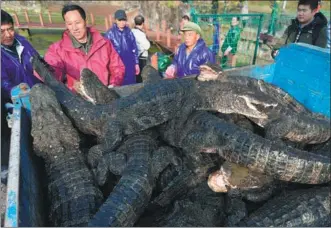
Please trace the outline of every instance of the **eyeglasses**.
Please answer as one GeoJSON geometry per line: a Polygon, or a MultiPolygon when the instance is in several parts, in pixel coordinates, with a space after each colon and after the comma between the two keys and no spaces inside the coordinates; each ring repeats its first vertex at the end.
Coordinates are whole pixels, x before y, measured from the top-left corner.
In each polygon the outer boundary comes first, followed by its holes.
{"type": "Polygon", "coordinates": [[[1,34],[4,34],[6,32],[11,33],[15,31],[13,26],[11,27],[10,27],[6,29],[1,29],[1,34]]]}

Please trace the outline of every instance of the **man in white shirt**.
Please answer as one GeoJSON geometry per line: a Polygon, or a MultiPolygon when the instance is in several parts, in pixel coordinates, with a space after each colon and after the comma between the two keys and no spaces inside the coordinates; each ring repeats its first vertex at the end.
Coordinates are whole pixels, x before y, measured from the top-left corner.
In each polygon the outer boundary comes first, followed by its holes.
{"type": "Polygon", "coordinates": [[[136,43],[138,48],[139,62],[140,72],[138,76],[137,74],[136,81],[137,83],[141,83],[142,81],[141,73],[143,68],[146,64],[146,63],[148,56],[148,50],[150,47],[150,41],[148,40],[146,35],[144,31],[144,17],[141,15],[139,15],[134,18],[135,26],[135,28],[131,30],[134,35],[136,40],[136,43]]]}

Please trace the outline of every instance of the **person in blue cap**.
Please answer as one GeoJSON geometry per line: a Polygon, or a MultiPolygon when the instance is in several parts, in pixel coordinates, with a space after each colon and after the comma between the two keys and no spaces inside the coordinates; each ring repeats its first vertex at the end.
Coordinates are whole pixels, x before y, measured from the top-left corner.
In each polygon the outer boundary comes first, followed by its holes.
{"type": "Polygon", "coordinates": [[[110,40],[118,53],[125,66],[125,71],[124,80],[122,85],[136,84],[136,75],[140,74],[139,61],[138,50],[135,38],[130,28],[126,25],[127,21],[127,16],[124,10],[117,10],[115,13],[115,20],[116,20],[111,29],[106,32],[104,36],[106,39],[110,40]]]}
{"type": "Polygon", "coordinates": [[[175,55],[172,63],[167,69],[165,73],[166,78],[181,78],[189,75],[196,74],[200,74],[199,66],[208,63],[206,62],[215,64],[215,57],[211,50],[207,47],[205,42],[201,37],[202,32],[200,26],[195,23],[191,22],[187,22],[181,30],[184,34],[184,39],[185,39],[184,43],[180,45],[175,55]]]}

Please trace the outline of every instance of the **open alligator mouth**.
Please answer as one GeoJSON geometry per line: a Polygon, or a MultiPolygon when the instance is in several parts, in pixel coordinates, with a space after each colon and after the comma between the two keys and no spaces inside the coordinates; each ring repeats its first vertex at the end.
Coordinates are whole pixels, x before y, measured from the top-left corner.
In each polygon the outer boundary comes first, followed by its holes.
{"type": "Polygon", "coordinates": [[[85,80],[80,80],[79,82],[75,82],[75,86],[74,86],[76,90],[77,93],[79,94],[85,99],[90,102],[94,104],[96,104],[96,100],[93,99],[88,93],[85,86],[84,81],[85,80]]]}
{"type": "Polygon", "coordinates": [[[268,118],[269,116],[270,110],[271,112],[273,108],[277,107],[278,104],[276,103],[272,103],[262,102],[258,100],[253,100],[249,97],[245,96],[237,96],[244,99],[248,108],[252,111],[258,113],[258,114],[260,117],[258,118],[268,118]]]}
{"type": "Polygon", "coordinates": [[[215,65],[204,64],[199,67],[200,71],[200,73],[197,77],[197,80],[202,81],[206,81],[215,80],[222,76],[223,72],[221,68],[219,66],[215,65]]]}

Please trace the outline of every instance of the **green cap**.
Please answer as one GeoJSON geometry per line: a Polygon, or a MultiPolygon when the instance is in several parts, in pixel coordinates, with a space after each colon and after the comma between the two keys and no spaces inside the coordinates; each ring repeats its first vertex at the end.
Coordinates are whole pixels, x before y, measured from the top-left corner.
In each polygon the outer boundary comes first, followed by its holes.
{"type": "Polygon", "coordinates": [[[197,24],[192,22],[188,22],[184,24],[183,29],[180,30],[183,31],[194,31],[199,34],[202,35],[202,32],[200,26],[197,24]]]}

